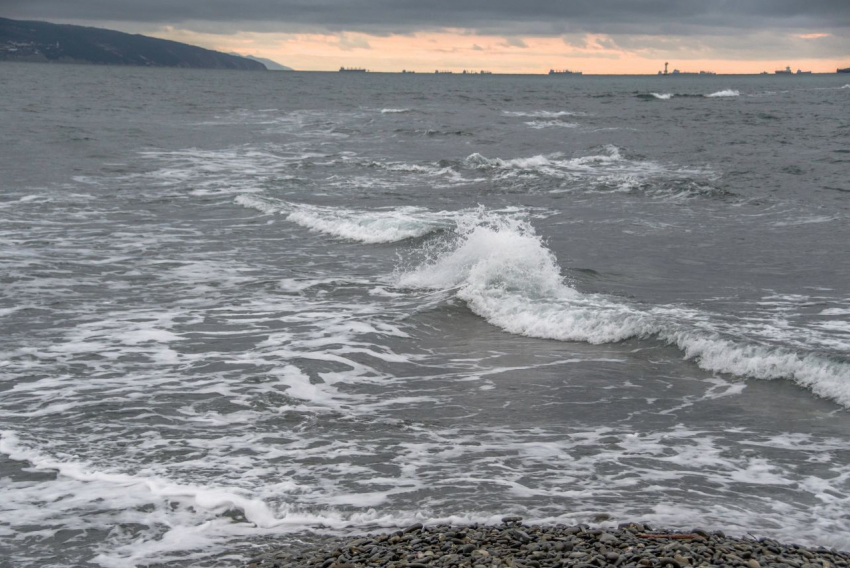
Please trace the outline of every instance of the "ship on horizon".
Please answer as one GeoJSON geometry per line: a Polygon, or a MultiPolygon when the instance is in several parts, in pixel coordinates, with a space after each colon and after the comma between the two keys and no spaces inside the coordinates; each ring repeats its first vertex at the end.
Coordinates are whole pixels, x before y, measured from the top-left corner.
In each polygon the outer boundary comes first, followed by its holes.
{"type": "Polygon", "coordinates": [[[560,70],[550,69],[548,74],[551,75],[582,75],[583,73],[582,71],[560,70]]]}
{"type": "Polygon", "coordinates": [[[836,73],[841,74],[846,74],[850,73],[850,67],[846,68],[841,68],[837,69],[836,73]]]}
{"type": "MultiPolygon", "coordinates": [[[[791,70],[790,66],[786,66],[785,70],[776,70],[774,75],[794,75],[795,73],[791,70]]],[[[803,71],[799,69],[796,71],[796,75],[811,75],[813,71],[803,71]]]]}
{"type": "Polygon", "coordinates": [[[340,67],[339,72],[348,72],[361,73],[365,73],[367,69],[363,68],[357,68],[351,67],[353,68],[340,67]]]}

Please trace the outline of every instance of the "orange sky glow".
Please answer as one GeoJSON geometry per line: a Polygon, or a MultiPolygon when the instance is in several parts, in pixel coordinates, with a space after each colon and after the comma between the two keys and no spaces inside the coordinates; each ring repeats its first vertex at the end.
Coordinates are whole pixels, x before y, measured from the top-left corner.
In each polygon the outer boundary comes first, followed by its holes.
{"type": "MultiPolygon", "coordinates": [[[[790,68],[832,73],[840,66],[847,66],[848,61],[810,58],[765,60],[719,59],[707,48],[698,44],[684,50],[678,45],[668,51],[652,48],[626,50],[618,47],[608,36],[587,34],[580,47],[566,43],[561,37],[507,37],[474,34],[462,29],[382,36],[350,32],[319,34],[265,33],[205,34],[168,26],[148,33],[154,36],[193,44],[221,51],[265,57],[299,70],[336,71],[340,66],[365,68],[374,72],[398,72],[404,69],[432,73],[437,69],[457,72],[487,70],[496,73],[546,73],[551,68],[581,71],[587,74],[653,74],[662,69],[665,61],[670,61],[670,70],[695,71],[705,70],[720,73],[755,73],[790,68]]],[[[831,35],[813,32],[804,34],[789,34],[789,40],[814,41],[831,35]]],[[[667,38],[657,37],[655,42],[663,46],[667,38]]]]}

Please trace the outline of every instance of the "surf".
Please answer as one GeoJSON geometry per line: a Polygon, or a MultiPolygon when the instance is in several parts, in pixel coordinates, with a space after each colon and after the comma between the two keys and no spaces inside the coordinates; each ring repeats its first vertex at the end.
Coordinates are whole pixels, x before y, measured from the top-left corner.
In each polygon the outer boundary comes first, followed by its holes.
{"type": "Polygon", "coordinates": [[[757,340],[731,336],[712,324],[711,314],[679,306],[640,306],[602,294],[580,292],[565,279],[555,256],[528,221],[490,216],[478,222],[458,225],[456,239],[444,241],[442,249],[434,250],[418,265],[397,275],[397,285],[402,288],[452,291],[474,313],[507,332],[528,337],[595,344],[616,343],[631,339],[656,339],[679,349],[684,357],[706,371],[756,379],[788,379],[818,395],[850,409],[850,364],[816,353],[803,353],[781,346],[766,344],[757,340]]]}

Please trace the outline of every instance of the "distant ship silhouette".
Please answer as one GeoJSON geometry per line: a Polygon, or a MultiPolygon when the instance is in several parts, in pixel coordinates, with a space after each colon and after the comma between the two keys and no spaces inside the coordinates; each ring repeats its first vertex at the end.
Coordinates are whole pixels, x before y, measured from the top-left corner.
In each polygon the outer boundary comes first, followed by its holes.
{"type": "Polygon", "coordinates": [[[367,72],[365,68],[352,68],[340,67],[339,72],[348,72],[363,73],[367,72]]]}
{"type": "Polygon", "coordinates": [[[580,75],[584,74],[580,71],[562,70],[560,70],[550,69],[549,73],[547,74],[552,75],[580,75]]]}

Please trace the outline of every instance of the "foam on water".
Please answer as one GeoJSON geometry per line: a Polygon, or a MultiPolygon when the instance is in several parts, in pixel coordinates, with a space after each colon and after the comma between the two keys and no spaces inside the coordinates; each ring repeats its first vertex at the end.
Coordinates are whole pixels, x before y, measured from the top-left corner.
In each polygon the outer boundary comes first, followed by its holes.
{"type": "MultiPolygon", "coordinates": [[[[369,244],[390,243],[423,236],[438,231],[453,228],[460,219],[476,219],[484,212],[483,208],[433,212],[425,208],[407,206],[379,209],[370,211],[292,203],[259,195],[247,194],[234,198],[237,204],[269,214],[284,214],[287,220],[312,230],[345,239],[369,244]]],[[[547,214],[542,211],[533,212],[529,209],[509,207],[493,212],[509,216],[534,214],[538,216],[547,214]]]]}
{"type": "Polygon", "coordinates": [[[800,353],[781,347],[721,334],[706,315],[677,306],[639,307],[601,295],[581,293],[566,284],[554,255],[525,220],[492,218],[480,223],[460,225],[458,240],[418,267],[399,276],[398,283],[401,287],[443,289],[453,289],[475,313],[508,332],[526,336],[598,344],[623,341],[632,338],[656,338],[679,348],[685,356],[705,370],[756,379],[788,379],[820,396],[850,408],[850,364],[814,353],[800,353]]]}
{"type": "Polygon", "coordinates": [[[581,113],[566,111],[554,111],[539,110],[535,111],[503,111],[504,116],[521,117],[548,118],[557,118],[567,116],[576,116],[582,114],[581,113]]]}
{"type": "Polygon", "coordinates": [[[559,153],[507,159],[486,157],[479,153],[470,154],[462,163],[465,168],[481,171],[491,171],[497,180],[517,178],[521,179],[540,177],[557,179],[570,185],[549,190],[553,192],[593,190],[628,192],[639,190],[659,196],[682,195],[697,193],[712,193],[716,190],[710,185],[716,176],[712,170],[705,168],[668,165],[649,160],[632,159],[624,156],[620,148],[609,144],[599,148],[597,153],[579,157],[569,158],[559,153]],[[587,182],[593,182],[589,188],[587,182]]]}
{"type": "MultiPolygon", "coordinates": [[[[696,516],[702,526],[744,535],[757,517],[763,525],[762,534],[839,546],[848,546],[845,508],[850,501],[842,484],[850,472],[846,466],[830,465],[831,456],[848,451],[843,441],[798,434],[765,435],[739,428],[728,432],[697,430],[681,425],[642,433],[616,427],[574,428],[567,433],[537,428],[525,432],[504,428],[467,429],[463,427],[428,429],[413,423],[412,436],[396,446],[379,434],[332,447],[319,436],[257,455],[265,460],[299,464],[298,479],[314,479],[312,485],[302,484],[261,460],[234,486],[182,483],[153,472],[121,473],[78,460],[55,458],[9,430],[0,434],[0,454],[25,462],[42,475],[33,481],[0,482],[5,507],[17,513],[8,519],[8,529],[25,531],[28,526],[50,526],[39,535],[109,532],[106,541],[86,555],[65,557],[114,568],[170,561],[203,565],[202,559],[237,545],[236,554],[251,554],[245,543],[249,538],[298,532],[308,528],[324,533],[361,532],[383,527],[401,527],[412,524],[496,522],[503,513],[517,512],[533,523],[574,523],[591,521],[601,503],[616,522],[636,518],[668,526],[690,528],[696,516]],[[504,507],[496,514],[480,508],[468,493],[472,483],[500,496],[504,507]],[[367,458],[361,466],[333,467],[339,456],[367,458]],[[800,495],[817,496],[804,511],[794,505],[800,495]],[[392,501],[407,494],[407,507],[393,507],[392,501]],[[711,499],[692,487],[711,487],[711,499]],[[739,506],[716,505],[720,497],[739,506]],[[387,454],[380,448],[389,443],[394,452],[387,454]],[[345,477],[355,478],[359,483],[346,484],[345,477]],[[257,469],[268,477],[256,480],[257,469]],[[433,497],[435,486],[445,495],[433,497]]],[[[717,384],[706,393],[707,398],[721,396],[717,384]]],[[[230,465],[243,470],[246,465],[230,458],[230,465]]],[[[223,465],[207,460],[198,466],[223,465]]],[[[257,439],[254,451],[263,447],[257,439]]]]}
{"type": "Polygon", "coordinates": [[[449,212],[433,213],[418,207],[404,207],[370,211],[297,204],[254,195],[241,195],[235,198],[236,203],[270,214],[278,213],[286,215],[286,219],[312,230],[332,235],[341,238],[370,244],[395,242],[411,238],[420,237],[432,232],[450,227],[457,214],[449,212]]]}
{"type": "Polygon", "coordinates": [[[560,121],[561,120],[537,120],[533,121],[527,122],[525,124],[534,129],[541,129],[553,127],[562,128],[576,128],[579,126],[577,123],[560,121]]]}
{"type": "Polygon", "coordinates": [[[674,95],[670,93],[656,93],[654,92],[650,94],[657,99],[666,100],[672,99],[674,95]]]}
{"type": "Polygon", "coordinates": [[[736,97],[740,96],[740,92],[736,90],[727,89],[708,94],[707,93],[706,97],[714,98],[719,97],[736,97]]]}

